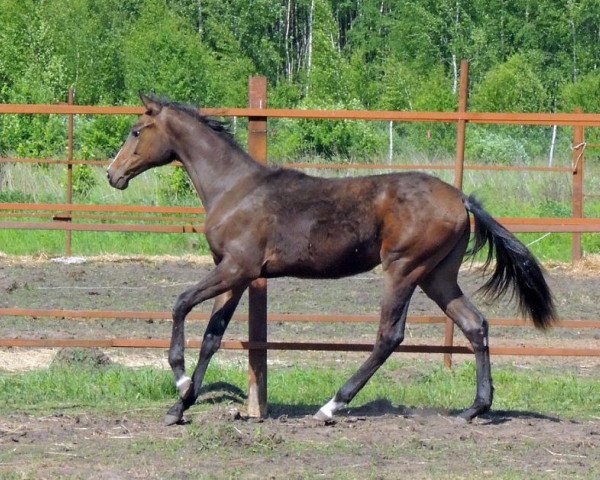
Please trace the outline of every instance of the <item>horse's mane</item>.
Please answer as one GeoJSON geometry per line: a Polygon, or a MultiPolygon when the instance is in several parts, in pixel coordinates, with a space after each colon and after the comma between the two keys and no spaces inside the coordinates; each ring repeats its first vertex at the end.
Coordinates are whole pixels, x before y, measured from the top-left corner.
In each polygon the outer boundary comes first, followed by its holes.
{"type": "Polygon", "coordinates": [[[165,98],[159,97],[153,94],[149,94],[148,97],[149,98],[163,107],[171,108],[180,112],[184,113],[207,126],[217,133],[223,138],[232,144],[239,147],[239,145],[231,132],[229,123],[221,121],[211,117],[201,114],[198,107],[188,104],[171,101],[165,98]]]}

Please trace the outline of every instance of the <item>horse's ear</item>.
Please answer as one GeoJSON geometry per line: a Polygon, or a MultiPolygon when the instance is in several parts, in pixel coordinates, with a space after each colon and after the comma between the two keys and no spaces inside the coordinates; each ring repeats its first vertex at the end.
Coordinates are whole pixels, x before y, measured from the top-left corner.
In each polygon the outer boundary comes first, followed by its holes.
{"type": "Polygon", "coordinates": [[[146,114],[153,116],[157,115],[162,109],[162,105],[151,97],[144,94],[140,92],[140,98],[143,104],[146,109],[146,114]]]}

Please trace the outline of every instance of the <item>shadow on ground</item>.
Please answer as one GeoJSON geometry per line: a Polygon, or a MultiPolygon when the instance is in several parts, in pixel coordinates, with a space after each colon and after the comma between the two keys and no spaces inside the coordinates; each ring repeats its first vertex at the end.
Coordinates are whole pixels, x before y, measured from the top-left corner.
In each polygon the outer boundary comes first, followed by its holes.
{"type": "MultiPolygon", "coordinates": [[[[377,399],[358,406],[342,409],[335,416],[340,419],[351,417],[378,417],[389,415],[408,417],[428,417],[437,416],[453,418],[458,416],[463,410],[428,407],[411,407],[403,405],[394,405],[387,399],[377,399]]],[[[242,405],[247,398],[244,392],[236,386],[225,382],[218,382],[202,386],[198,403],[208,403],[212,404],[231,403],[242,405]]],[[[516,419],[525,420],[530,419],[560,422],[560,418],[529,411],[507,410],[494,410],[480,416],[481,424],[499,425],[516,419]]],[[[322,405],[308,404],[284,404],[270,403],[267,418],[273,419],[286,418],[296,419],[314,415],[322,405]]]]}

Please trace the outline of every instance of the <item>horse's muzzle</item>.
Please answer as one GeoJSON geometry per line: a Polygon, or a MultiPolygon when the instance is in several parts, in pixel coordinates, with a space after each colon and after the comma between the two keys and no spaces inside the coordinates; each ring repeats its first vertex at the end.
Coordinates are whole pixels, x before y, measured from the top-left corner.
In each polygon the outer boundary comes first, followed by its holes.
{"type": "Polygon", "coordinates": [[[120,190],[124,190],[128,187],[129,181],[130,180],[123,176],[121,176],[115,179],[113,177],[110,172],[107,172],[107,177],[110,185],[115,188],[120,190]]]}

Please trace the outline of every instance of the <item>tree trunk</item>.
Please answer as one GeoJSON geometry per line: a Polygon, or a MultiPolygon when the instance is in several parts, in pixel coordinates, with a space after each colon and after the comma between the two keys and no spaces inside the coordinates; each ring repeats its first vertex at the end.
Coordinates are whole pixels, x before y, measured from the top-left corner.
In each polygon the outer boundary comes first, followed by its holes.
{"type": "Polygon", "coordinates": [[[453,77],[453,94],[457,94],[458,82],[458,69],[456,57],[456,54],[453,53],[452,56],[453,77]]]}
{"type": "Polygon", "coordinates": [[[553,166],[553,160],[555,148],[556,139],[557,131],[557,126],[555,125],[552,127],[551,142],[548,161],[548,166],[551,167],[553,166]]]}
{"type": "Polygon", "coordinates": [[[390,165],[392,164],[393,154],[393,148],[394,144],[393,139],[393,121],[389,121],[389,135],[388,156],[388,164],[390,165]]]}
{"type": "Polygon", "coordinates": [[[315,0],[311,0],[311,3],[309,15],[308,35],[307,58],[307,69],[306,88],[305,92],[307,96],[308,95],[310,83],[310,76],[312,64],[312,54],[313,32],[314,12],[314,8],[315,0]]]}
{"type": "Polygon", "coordinates": [[[286,23],[285,38],[284,42],[285,46],[286,66],[286,76],[289,82],[292,78],[292,67],[290,59],[289,44],[290,25],[291,17],[292,0],[288,0],[287,8],[286,23]]]}
{"type": "Polygon", "coordinates": [[[203,27],[202,14],[202,0],[198,0],[197,6],[198,12],[198,33],[200,37],[202,34],[203,27]]]}

